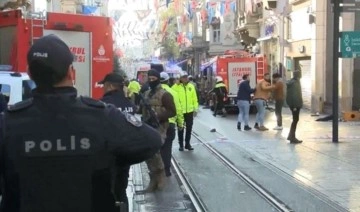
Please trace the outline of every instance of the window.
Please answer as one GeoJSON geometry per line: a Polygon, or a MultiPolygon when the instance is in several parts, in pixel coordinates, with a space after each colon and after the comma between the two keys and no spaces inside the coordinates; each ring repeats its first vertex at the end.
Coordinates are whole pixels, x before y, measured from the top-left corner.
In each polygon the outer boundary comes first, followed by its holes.
{"type": "Polygon", "coordinates": [[[213,30],[213,43],[220,43],[220,24],[217,24],[212,26],[213,30]]]}
{"type": "Polygon", "coordinates": [[[289,18],[287,21],[287,39],[292,39],[292,22],[289,18]]]}
{"type": "Polygon", "coordinates": [[[24,100],[28,99],[32,97],[32,90],[36,87],[34,81],[30,80],[23,80],[22,96],[22,100],[24,100]]]}
{"type": "Polygon", "coordinates": [[[10,96],[10,85],[6,84],[0,84],[0,92],[3,96],[4,95],[5,98],[7,102],[9,102],[10,96]]]}

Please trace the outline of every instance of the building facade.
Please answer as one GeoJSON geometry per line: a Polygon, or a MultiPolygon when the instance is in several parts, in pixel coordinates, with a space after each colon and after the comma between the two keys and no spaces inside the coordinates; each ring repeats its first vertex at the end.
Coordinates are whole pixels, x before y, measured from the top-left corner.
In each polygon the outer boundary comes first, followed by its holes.
{"type": "Polygon", "coordinates": [[[208,53],[210,57],[218,55],[223,55],[226,50],[233,49],[242,49],[243,47],[240,41],[236,36],[234,32],[237,27],[236,1],[225,1],[211,0],[206,2],[207,6],[208,22],[208,27],[206,31],[206,39],[209,43],[209,49],[208,53]],[[229,9],[222,9],[227,8],[229,9]]]}
{"type": "MultiPolygon", "coordinates": [[[[246,41],[248,45],[258,45],[261,54],[263,54],[267,57],[269,65],[268,69],[273,73],[278,72],[282,74],[284,78],[291,78],[293,70],[299,69],[302,73],[302,91],[304,102],[304,106],[314,112],[322,112],[331,113],[333,86],[332,76],[333,70],[333,14],[331,10],[332,5],[329,1],[323,0],[247,0],[245,1],[238,1],[239,27],[237,30],[241,38],[246,41]],[[256,37],[256,42],[250,39],[256,37]]],[[[340,111],[360,110],[360,89],[356,84],[360,79],[360,59],[339,59],[339,99],[340,111]]],[[[360,20],[360,15],[352,13],[342,13],[340,21],[340,31],[355,31],[360,29],[360,23],[354,20],[360,20]]]]}

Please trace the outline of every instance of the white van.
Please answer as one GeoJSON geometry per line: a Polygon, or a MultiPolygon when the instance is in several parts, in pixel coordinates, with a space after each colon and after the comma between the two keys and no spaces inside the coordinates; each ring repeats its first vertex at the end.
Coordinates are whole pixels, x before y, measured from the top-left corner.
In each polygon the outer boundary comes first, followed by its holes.
{"type": "Polygon", "coordinates": [[[12,105],[16,103],[32,97],[32,91],[35,87],[35,84],[26,73],[13,72],[9,71],[3,71],[5,67],[0,67],[0,93],[1,93],[6,96],[5,97],[8,102],[8,105],[12,105]]]}

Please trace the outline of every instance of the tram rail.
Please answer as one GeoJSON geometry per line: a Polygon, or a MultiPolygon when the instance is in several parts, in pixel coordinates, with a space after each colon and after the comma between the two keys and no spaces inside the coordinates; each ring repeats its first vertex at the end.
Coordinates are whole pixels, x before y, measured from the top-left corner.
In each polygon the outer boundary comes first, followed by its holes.
{"type": "MultiPolygon", "coordinates": [[[[198,140],[205,148],[221,162],[230,170],[240,179],[244,182],[251,188],[261,197],[269,203],[272,207],[278,211],[285,212],[293,212],[293,210],[261,186],[240,170],[235,166],[233,164],[230,160],[225,157],[217,150],[205,141],[199,136],[195,133],[192,133],[192,136],[198,140]]],[[[201,199],[201,198],[196,192],[196,191],[186,176],[179,164],[173,156],[172,160],[172,164],[179,177],[180,181],[181,181],[193,204],[197,211],[201,212],[203,211],[207,211],[206,206],[201,199]]]]}
{"type": "Polygon", "coordinates": [[[172,162],[171,160],[172,166],[177,174],[177,175],[179,179],[190,199],[193,205],[197,212],[205,212],[209,211],[207,210],[205,205],[202,201],[200,197],[196,192],[195,188],[192,186],[190,182],[186,176],[184,171],[182,169],[177,161],[173,156],[172,158],[172,162]]]}

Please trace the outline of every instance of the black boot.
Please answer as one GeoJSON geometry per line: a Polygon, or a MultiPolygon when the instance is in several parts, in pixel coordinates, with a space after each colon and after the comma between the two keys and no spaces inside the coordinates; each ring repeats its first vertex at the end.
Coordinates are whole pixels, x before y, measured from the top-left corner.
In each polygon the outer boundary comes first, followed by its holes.
{"type": "Polygon", "coordinates": [[[241,123],[239,122],[237,122],[237,128],[240,132],[241,130],[241,123]]]}
{"type": "Polygon", "coordinates": [[[156,173],[149,173],[150,179],[150,181],[147,187],[144,191],[147,192],[154,192],[157,188],[157,180],[155,174],[156,173]]]}
{"type": "Polygon", "coordinates": [[[302,140],[298,140],[297,138],[292,138],[291,140],[290,138],[290,143],[295,144],[303,143],[302,142],[302,140]]]}
{"type": "Polygon", "coordinates": [[[255,123],[254,127],[255,129],[259,129],[259,127],[258,123],[255,123]]]}
{"type": "Polygon", "coordinates": [[[171,168],[165,168],[165,174],[168,178],[169,177],[172,175],[170,169],[171,168]]]}
{"type": "Polygon", "coordinates": [[[179,151],[184,151],[183,142],[180,142],[179,140],[179,151]]]}
{"type": "Polygon", "coordinates": [[[186,144],[185,146],[185,150],[186,149],[190,151],[194,150],[194,149],[190,144],[186,144]]]}
{"type": "Polygon", "coordinates": [[[252,128],[247,125],[245,125],[244,130],[247,131],[251,130],[252,128]]]}

